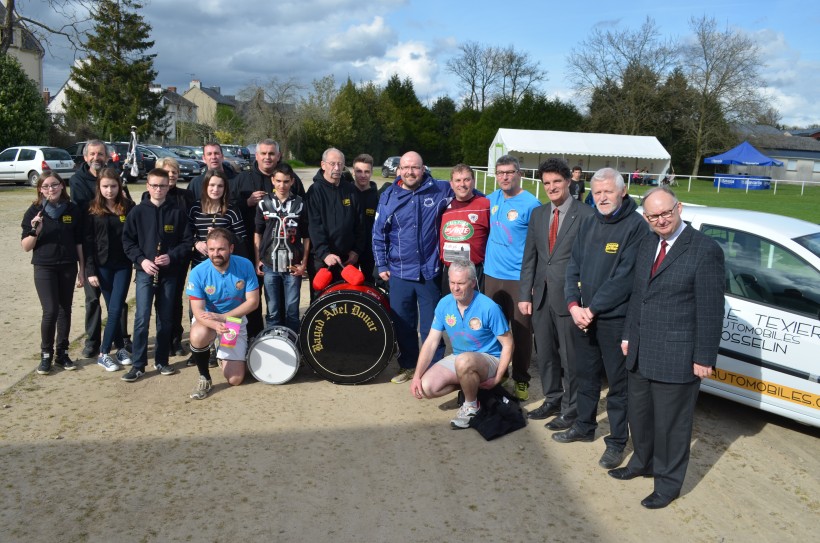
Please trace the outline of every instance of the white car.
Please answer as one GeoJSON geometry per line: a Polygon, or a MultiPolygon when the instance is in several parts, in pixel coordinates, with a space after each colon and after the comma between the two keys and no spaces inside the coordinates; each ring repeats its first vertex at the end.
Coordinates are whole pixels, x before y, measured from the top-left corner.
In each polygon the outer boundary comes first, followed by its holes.
{"type": "Polygon", "coordinates": [[[720,348],[714,377],[702,381],[701,390],[820,428],[820,283],[820,225],[788,217],[745,210],[689,206],[684,205],[683,220],[720,243],[725,255],[726,271],[725,310],[720,348]]]}
{"type": "Polygon", "coordinates": [[[57,173],[66,180],[75,172],[75,165],[71,156],[65,149],[43,146],[21,146],[7,148],[0,153],[0,181],[14,181],[17,185],[27,183],[31,186],[35,186],[39,175],[44,171],[50,170],[57,173]]]}

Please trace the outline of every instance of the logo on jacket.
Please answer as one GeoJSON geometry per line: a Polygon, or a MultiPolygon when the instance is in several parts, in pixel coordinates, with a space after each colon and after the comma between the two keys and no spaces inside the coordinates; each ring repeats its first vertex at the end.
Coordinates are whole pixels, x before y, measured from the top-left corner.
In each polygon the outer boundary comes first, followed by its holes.
{"type": "Polygon", "coordinates": [[[345,198],[341,202],[343,206],[349,206],[351,205],[351,201],[349,198],[345,198]]]}
{"type": "Polygon", "coordinates": [[[245,281],[243,280],[238,280],[235,284],[236,289],[242,291],[240,290],[244,290],[245,285],[245,281]]]}
{"type": "Polygon", "coordinates": [[[480,319],[478,317],[474,317],[469,320],[468,324],[469,328],[473,330],[477,330],[481,329],[482,324],[480,319]]]}
{"type": "Polygon", "coordinates": [[[432,197],[428,197],[423,200],[423,205],[428,208],[432,207],[435,205],[435,201],[432,197]]]}
{"type": "Polygon", "coordinates": [[[518,218],[519,214],[516,209],[511,209],[511,210],[507,212],[506,218],[510,221],[514,221],[518,218]]]}
{"type": "Polygon", "coordinates": [[[453,327],[456,323],[456,319],[455,315],[449,314],[445,316],[445,322],[448,326],[453,327]]]}
{"type": "Polygon", "coordinates": [[[173,233],[175,230],[175,228],[173,224],[168,224],[164,225],[164,231],[167,233],[173,233]]]}
{"type": "Polygon", "coordinates": [[[472,237],[474,230],[471,224],[462,220],[454,220],[446,222],[442,230],[442,235],[446,241],[462,241],[470,239],[472,237]]]}
{"type": "Polygon", "coordinates": [[[491,215],[493,215],[497,213],[499,206],[497,205],[493,205],[491,209],[491,215]]]}
{"type": "Polygon", "coordinates": [[[473,223],[477,222],[478,219],[478,215],[473,213],[469,213],[471,214],[468,214],[468,218],[471,223],[473,223]]]}
{"type": "Polygon", "coordinates": [[[606,244],[605,248],[605,252],[609,254],[614,254],[618,252],[619,247],[619,243],[615,242],[610,242],[606,244]]]}
{"type": "Polygon", "coordinates": [[[62,218],[62,222],[65,224],[72,224],[72,221],[73,219],[71,215],[63,215],[62,218]]]}
{"type": "Polygon", "coordinates": [[[126,219],[126,217],[125,215],[121,215],[120,214],[119,219],[121,223],[125,223],[126,219]]]}
{"type": "Polygon", "coordinates": [[[369,217],[374,217],[376,213],[376,210],[372,208],[367,208],[369,209],[365,209],[365,215],[369,217]]]}
{"type": "Polygon", "coordinates": [[[206,294],[211,295],[215,294],[216,290],[216,287],[212,285],[207,285],[204,290],[206,294]]]}

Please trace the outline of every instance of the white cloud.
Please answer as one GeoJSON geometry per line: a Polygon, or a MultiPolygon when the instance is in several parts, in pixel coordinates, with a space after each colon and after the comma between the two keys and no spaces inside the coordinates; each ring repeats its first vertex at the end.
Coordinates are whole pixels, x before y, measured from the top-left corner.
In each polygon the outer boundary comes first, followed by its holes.
{"type": "Polygon", "coordinates": [[[444,86],[438,77],[439,71],[438,61],[433,55],[427,44],[416,41],[405,41],[398,44],[388,49],[383,57],[371,59],[365,63],[373,67],[375,73],[374,78],[375,83],[384,84],[394,74],[398,74],[401,79],[409,78],[412,82],[417,95],[421,97],[440,94],[444,90],[444,86]]]}

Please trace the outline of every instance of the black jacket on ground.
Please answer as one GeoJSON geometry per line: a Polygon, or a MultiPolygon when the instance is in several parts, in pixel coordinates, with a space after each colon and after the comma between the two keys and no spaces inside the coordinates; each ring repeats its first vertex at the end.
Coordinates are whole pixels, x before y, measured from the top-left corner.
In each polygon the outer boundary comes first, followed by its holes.
{"type": "Polygon", "coordinates": [[[156,246],[160,243],[160,254],[169,254],[171,262],[167,268],[172,268],[186,261],[193,245],[193,236],[186,213],[171,201],[166,199],[158,208],[149,199],[136,206],[127,216],[123,233],[123,248],[130,261],[134,263],[136,269],[141,269],[141,262],[147,258],[152,260],[158,255],[156,246]]]}
{"type": "Polygon", "coordinates": [[[323,175],[323,170],[319,169],[307,193],[308,223],[309,237],[311,241],[311,252],[317,259],[322,260],[329,254],[335,254],[345,261],[351,249],[361,256],[370,240],[365,238],[358,191],[351,183],[341,182],[337,185],[328,182],[323,175]]]}

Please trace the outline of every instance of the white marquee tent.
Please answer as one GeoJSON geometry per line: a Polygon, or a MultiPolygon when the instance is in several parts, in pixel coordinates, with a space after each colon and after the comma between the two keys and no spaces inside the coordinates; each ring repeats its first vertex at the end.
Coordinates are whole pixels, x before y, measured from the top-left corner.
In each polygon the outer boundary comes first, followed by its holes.
{"type": "Polygon", "coordinates": [[[537,169],[541,162],[552,157],[560,157],[565,159],[571,167],[578,165],[585,171],[594,171],[603,167],[612,167],[617,169],[623,174],[629,174],[637,168],[647,168],[653,177],[662,178],[670,166],[671,156],[656,138],[651,136],[636,136],[589,133],[512,129],[500,128],[489,148],[488,159],[488,171],[493,173],[496,160],[504,154],[510,154],[518,158],[523,169],[537,169]]]}

